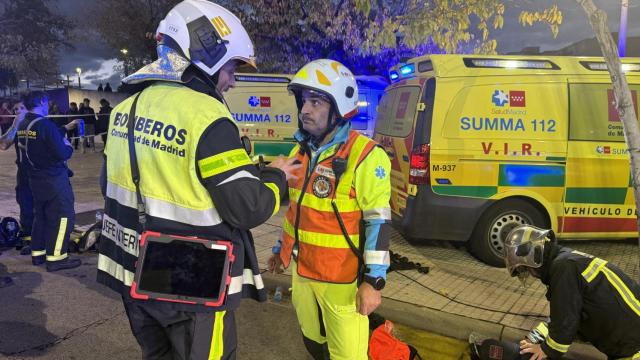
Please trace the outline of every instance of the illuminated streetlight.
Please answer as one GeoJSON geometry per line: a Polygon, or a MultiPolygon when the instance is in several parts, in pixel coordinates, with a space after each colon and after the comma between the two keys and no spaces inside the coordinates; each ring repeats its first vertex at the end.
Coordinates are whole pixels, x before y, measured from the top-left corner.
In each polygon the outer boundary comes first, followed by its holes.
{"type": "Polygon", "coordinates": [[[75,69],[77,74],[78,74],[78,81],[79,87],[81,90],[81,73],[82,71],[80,67],[78,67],[75,69]]]}
{"type": "Polygon", "coordinates": [[[128,50],[125,48],[123,48],[119,51],[123,54],[124,58],[123,63],[124,67],[125,77],[128,76],[128,72],[127,59],[128,50]]]}

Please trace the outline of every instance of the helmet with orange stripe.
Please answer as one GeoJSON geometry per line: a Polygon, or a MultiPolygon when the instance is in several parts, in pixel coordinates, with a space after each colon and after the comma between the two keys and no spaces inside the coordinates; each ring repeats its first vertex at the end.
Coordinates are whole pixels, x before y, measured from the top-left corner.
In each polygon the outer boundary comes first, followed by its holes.
{"type": "MultiPolygon", "coordinates": [[[[326,59],[319,59],[311,62],[302,67],[296,74],[288,86],[289,91],[295,96],[299,112],[302,110],[302,92],[305,90],[313,92],[329,100],[332,106],[332,114],[336,114],[336,121],[332,123],[331,114],[329,120],[329,128],[326,133],[330,132],[336,126],[341,125],[357,114],[358,110],[358,89],[356,80],[352,72],[344,65],[334,60],[326,59]]],[[[299,128],[302,129],[302,125],[299,120],[299,128]]]]}

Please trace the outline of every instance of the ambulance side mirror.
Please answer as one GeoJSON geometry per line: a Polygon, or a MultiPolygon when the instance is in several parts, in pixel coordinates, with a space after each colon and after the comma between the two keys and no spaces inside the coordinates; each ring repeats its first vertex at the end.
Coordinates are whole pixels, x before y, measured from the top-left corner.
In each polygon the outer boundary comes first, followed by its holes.
{"type": "Polygon", "coordinates": [[[251,140],[246,136],[242,136],[241,139],[243,146],[248,155],[251,155],[252,151],[252,149],[251,140]]]}

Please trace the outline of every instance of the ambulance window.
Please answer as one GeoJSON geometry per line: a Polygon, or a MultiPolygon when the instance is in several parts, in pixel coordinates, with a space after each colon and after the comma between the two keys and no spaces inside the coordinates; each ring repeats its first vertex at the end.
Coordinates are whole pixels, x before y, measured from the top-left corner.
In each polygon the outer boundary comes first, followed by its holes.
{"type": "MultiPolygon", "coordinates": [[[[570,132],[569,136],[570,140],[593,141],[624,142],[623,126],[616,109],[615,104],[615,98],[611,84],[570,84],[570,132]]],[[[634,85],[630,84],[633,102],[637,113],[638,109],[638,95],[640,92],[640,85],[634,85]]]]}
{"type": "Polygon", "coordinates": [[[378,108],[378,115],[376,123],[376,133],[396,137],[405,137],[409,135],[413,127],[416,112],[417,104],[420,94],[420,87],[416,86],[406,86],[393,89],[385,93],[381,99],[378,108]]]}

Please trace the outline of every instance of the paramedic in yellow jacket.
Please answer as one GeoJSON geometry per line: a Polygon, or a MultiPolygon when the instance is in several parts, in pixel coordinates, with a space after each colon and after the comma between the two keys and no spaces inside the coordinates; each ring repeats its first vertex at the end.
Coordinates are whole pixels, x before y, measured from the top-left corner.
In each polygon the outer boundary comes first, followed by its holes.
{"type": "Polygon", "coordinates": [[[121,294],[133,334],[141,347],[143,359],[235,359],[237,346],[234,313],[243,298],[266,301],[266,292],[261,278],[250,229],[264,222],[279,210],[281,195],[286,192],[286,179],[293,167],[281,161],[259,170],[251,161],[241,142],[238,130],[221,94],[233,86],[236,66],[243,64],[255,66],[253,44],[238,18],[224,8],[206,0],[186,0],[176,5],[160,23],[157,31],[158,59],[123,80],[138,87],[137,94],[117,105],[111,113],[103,174],[105,209],[98,261],[98,281],[121,294]],[[146,225],[146,230],[184,236],[194,236],[212,240],[224,240],[232,243],[234,260],[231,266],[225,300],[218,306],[136,299],[130,295],[139,252],[139,235],[143,229],[141,218],[146,225]],[[128,131],[134,134],[132,142],[139,169],[139,195],[132,179],[128,131]],[[129,118],[135,100],[136,104],[135,117],[129,118]]]}
{"type": "Polygon", "coordinates": [[[379,306],[389,264],[387,223],[390,219],[390,162],[385,152],[372,140],[351,129],[350,119],[358,112],[358,88],[352,72],[339,62],[322,59],[307,64],[295,75],[288,88],[295,96],[299,110],[299,131],[294,135],[298,143],[290,156],[303,166],[294,172],[297,178],[288,182],[290,203],[283,226],[282,238],[273,249],[269,264],[270,269],[280,271],[282,265],[292,267],[292,299],[303,334],[305,346],[315,359],[324,359],[329,355],[332,360],[366,360],[368,344],[368,315],[379,306]]]}

